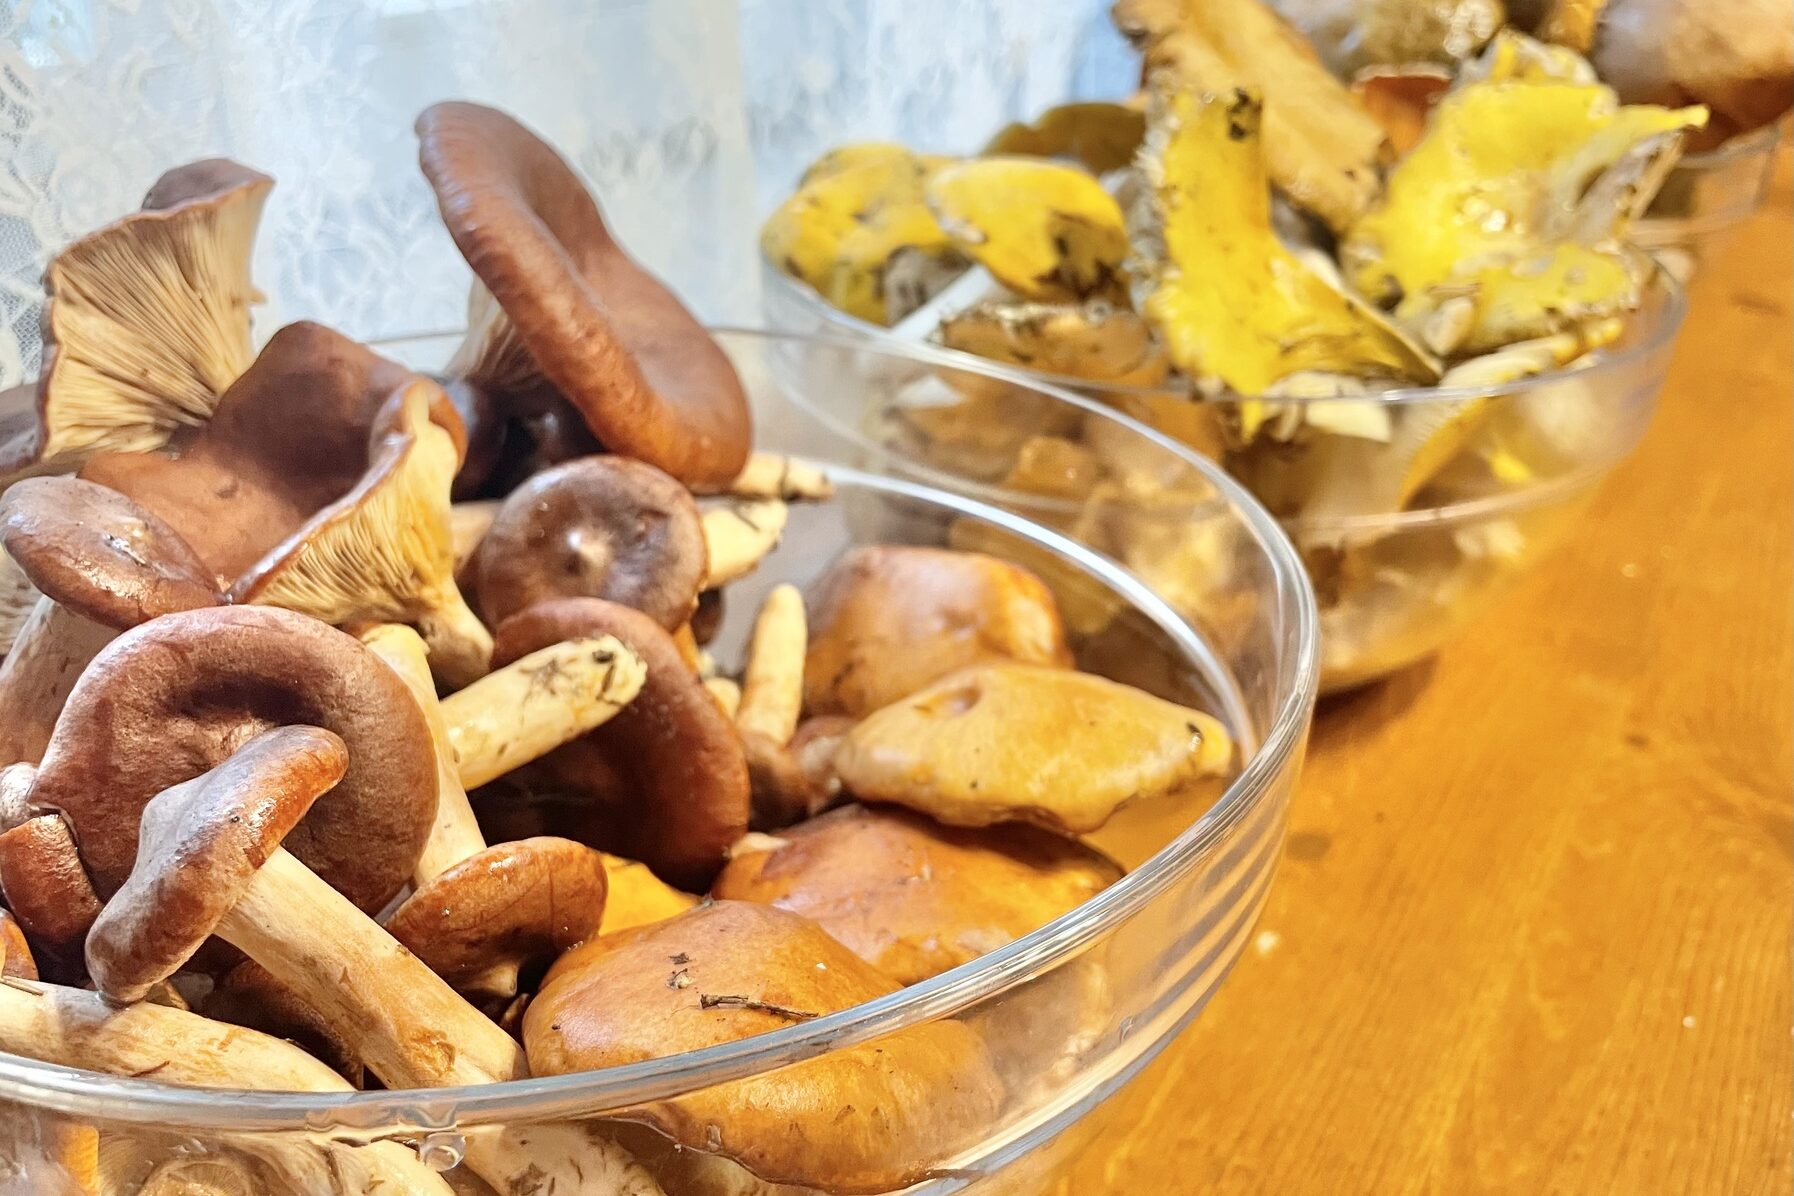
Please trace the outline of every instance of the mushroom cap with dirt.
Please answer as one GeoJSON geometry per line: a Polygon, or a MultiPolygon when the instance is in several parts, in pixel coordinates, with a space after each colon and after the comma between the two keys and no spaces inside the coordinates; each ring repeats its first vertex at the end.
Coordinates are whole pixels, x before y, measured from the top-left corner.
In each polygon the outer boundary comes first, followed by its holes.
{"type": "Polygon", "coordinates": [[[540,390],[543,379],[577,410],[599,442],[613,452],[653,464],[687,483],[725,482],[742,470],[752,439],[747,399],[728,357],[672,292],[634,261],[607,229],[595,199],[563,158],[521,123],[494,108],[450,101],[426,108],[417,121],[421,168],[435,190],[444,223],[476,276],[475,322],[458,373],[492,392],[540,390]]]}
{"type": "Polygon", "coordinates": [[[907,811],[851,805],[780,831],[765,850],[736,853],[712,887],[715,898],[766,903],[807,917],[899,985],[917,983],[1005,945],[1078,906],[1122,876],[1121,866],[1090,846],[1036,827],[1015,824],[979,829],[949,828],[907,811]]]}
{"type": "Polygon", "coordinates": [[[46,301],[42,321],[44,346],[33,421],[0,445],[0,476],[67,470],[101,451],[146,451],[159,448],[180,430],[203,424],[251,359],[250,306],[262,298],[250,281],[250,258],[259,218],[273,179],[236,163],[219,159],[192,163],[167,172],[150,190],[142,209],[71,243],[53,256],[45,273],[46,301]]]}
{"type": "Polygon", "coordinates": [[[875,545],[851,548],[812,585],[809,596],[809,643],[805,666],[805,708],[808,713],[863,716],[903,698],[955,670],[988,659],[1070,666],[1064,627],[1051,592],[1034,574],[1018,565],[980,553],[900,545],[875,545]]]}
{"type": "Polygon", "coordinates": [[[589,795],[588,833],[568,836],[641,861],[670,883],[701,890],[723,864],[728,847],[749,829],[749,777],[739,736],[665,630],[642,612],[595,598],[572,598],[539,603],[505,621],[497,630],[494,663],[500,666],[548,645],[579,638],[612,635],[644,660],[648,675],[638,695],[608,722],[524,769],[532,785],[589,795]]]}
{"type": "MultiPolygon", "coordinates": [[[[898,988],[808,920],[769,906],[720,900],[646,927],[593,940],[558,961],[524,1019],[524,1039],[535,1075],[563,1074],[661,1058],[777,1030],[888,995],[898,988]]],[[[1003,1099],[1002,1087],[977,1036],[956,1021],[940,1021],[905,1029],[871,1043],[834,1050],[786,1069],[623,1110],[618,1117],[648,1124],[691,1150],[726,1156],[769,1182],[804,1184],[831,1193],[876,1193],[905,1188],[990,1131],[1003,1099]]]]}
{"type": "Polygon", "coordinates": [[[285,838],[286,847],[364,911],[380,910],[404,886],[429,831],[437,797],[431,734],[403,681],[357,640],[308,617],[275,608],[220,607],[164,616],[123,635],[97,656],[73,691],[29,794],[34,807],[63,811],[76,826],[81,855],[102,897],[115,892],[130,872],[137,853],[137,828],[142,808],[157,794],[222,764],[247,740],[273,727],[299,723],[335,732],[349,747],[348,773],[285,838]]]}
{"type": "Polygon", "coordinates": [[[542,600],[576,597],[600,598],[640,610],[671,632],[689,621],[709,568],[704,528],[695,499],[676,479],[650,465],[613,455],[573,460],[539,473],[514,491],[497,510],[474,558],[480,609],[492,626],[542,600]]]}

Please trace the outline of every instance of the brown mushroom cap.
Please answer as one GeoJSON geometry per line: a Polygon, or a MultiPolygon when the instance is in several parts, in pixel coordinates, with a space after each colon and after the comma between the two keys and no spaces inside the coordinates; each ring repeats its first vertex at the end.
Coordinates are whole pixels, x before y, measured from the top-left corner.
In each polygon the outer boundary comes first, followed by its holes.
{"type": "Polygon", "coordinates": [[[809,595],[810,637],[805,666],[805,700],[808,713],[862,716],[901,699],[957,669],[983,660],[1010,659],[1039,664],[1070,665],[1063,624],[1051,593],[1036,576],[1021,566],[981,553],[899,545],[861,546],[848,551],[815,583],[809,595]]]}
{"type": "MultiPolygon", "coordinates": [[[[636,930],[591,940],[557,962],[524,1018],[525,1043],[535,1075],[561,1074],[649,1060],[746,1038],[858,1005],[896,991],[894,984],[806,919],[767,906],[723,900],[636,930]]],[[[624,1111],[622,1117],[651,1125],[688,1148],[726,1156],[771,1182],[805,1184],[835,1193],[873,1193],[901,1189],[925,1177],[932,1167],[990,1131],[1003,1097],[978,1036],[956,1021],[940,1021],[900,1031],[873,1043],[837,1050],[787,1068],[624,1111]]]]}
{"type": "Polygon", "coordinates": [[[0,474],[68,467],[99,451],[152,451],[182,428],[202,424],[252,357],[249,308],[262,298],[250,281],[249,264],[255,233],[273,179],[235,163],[215,158],[170,170],[152,188],[142,209],[72,242],[53,257],[45,273],[47,296],[42,323],[44,343],[34,419],[0,445],[0,474]]]}
{"type": "Polygon", "coordinates": [[[386,921],[386,930],[457,990],[480,990],[482,975],[500,968],[508,973],[510,990],[487,994],[507,998],[514,996],[516,971],[543,968],[569,949],[598,932],[606,902],[607,870],[601,853],[563,838],[539,837],[495,845],[464,860],[424,884],[386,921]]]}
{"type": "Polygon", "coordinates": [[[202,1011],[206,1017],[266,1033],[293,1043],[359,1087],[365,1078],[365,1066],[346,1038],[289,986],[285,985],[254,960],[243,959],[222,976],[205,998],[202,1011]]]}
{"type": "Polygon", "coordinates": [[[42,814],[0,833],[0,895],[34,946],[47,975],[77,979],[82,971],[79,957],[82,939],[101,906],[66,822],[57,814],[42,814]]]}
{"type": "Polygon", "coordinates": [[[540,371],[580,412],[596,437],[612,451],[656,465],[686,483],[724,482],[739,473],[751,444],[750,416],[741,384],[724,353],[671,292],[634,262],[612,237],[592,196],[560,155],[504,112],[473,104],[452,102],[431,106],[417,119],[421,167],[437,194],[442,217],[460,250],[540,371]]]}
{"type": "Polygon", "coordinates": [[[1223,726],[1211,716],[1095,675],[1051,667],[997,661],[965,668],[861,721],[844,739],[833,760],[845,789],[862,800],[901,804],[954,826],[985,826],[1008,821],[1029,821],[1063,833],[1081,834],[1099,829],[1121,805],[1175,794],[1200,779],[1221,775],[1233,763],[1234,744],[1223,726]]]}
{"type": "Polygon", "coordinates": [[[6,910],[0,908],[0,976],[34,980],[40,977],[27,940],[17,920],[6,910]]]}
{"type": "Polygon", "coordinates": [[[652,466],[615,456],[581,458],[544,471],[523,484],[500,506],[474,558],[481,613],[494,626],[537,602],[570,597],[602,598],[643,612],[670,631],[687,623],[709,566],[702,522],[695,500],[680,482],[652,466]]]}
{"type": "Polygon", "coordinates": [[[427,725],[403,681],[373,653],[351,637],[304,616],[273,608],[221,607],[169,615],[127,632],[96,657],[76,686],[52,737],[30,796],[34,806],[64,811],[75,826],[83,861],[102,895],[122,886],[136,857],[139,814],[155,795],[224,763],[248,740],[272,727],[296,724],[323,727],[348,744],[349,771],[285,839],[285,847],[363,910],[379,910],[404,886],[431,827],[436,795],[433,747],[427,725]]]}
{"type": "Polygon", "coordinates": [[[908,812],[848,806],[782,831],[773,850],[736,855],[711,888],[714,897],[771,904],[807,917],[899,985],[919,982],[1009,943],[1083,903],[1122,876],[1122,868],[1101,853],[1074,840],[1030,826],[1014,825],[976,830],[948,828],[908,812]]]}
{"type": "MultiPolygon", "coordinates": [[[[89,461],[80,476],[122,492],[167,522],[189,543],[227,586],[312,517],[353,490],[368,471],[381,415],[392,395],[418,376],[337,332],[303,321],[281,328],[220,400],[211,420],[170,455],[147,453],[104,454],[89,461]],[[231,517],[219,517],[227,503],[231,517]]],[[[431,418],[464,445],[464,429],[448,398],[437,390],[431,418]]]]}
{"type": "Polygon", "coordinates": [[[496,632],[494,664],[500,666],[547,645],[590,636],[613,635],[645,661],[648,677],[636,697],[607,723],[528,767],[529,777],[547,787],[593,794],[593,834],[570,836],[642,861],[671,883],[701,890],[724,862],[728,847],[748,829],[750,783],[739,737],[665,630],[643,613],[599,599],[573,598],[541,603],[505,621],[496,632]],[[591,780],[606,776],[623,780],[628,788],[628,802],[617,804],[614,788],[591,780]]]}
{"type": "Polygon", "coordinates": [[[254,736],[214,769],[160,792],[141,808],[137,864],[94,922],[86,942],[86,958],[98,992],[121,1004],[141,1000],[151,986],[172,974],[197,951],[239,899],[259,869],[323,794],[340,782],[348,766],[347,750],[339,737],[316,727],[282,726],[254,736]]]}
{"type": "Polygon", "coordinates": [[[0,542],[40,592],[85,618],[122,631],[164,614],[223,603],[210,570],[180,535],[161,520],[109,487],[69,477],[42,477],[15,482],[0,499],[0,542]]]}

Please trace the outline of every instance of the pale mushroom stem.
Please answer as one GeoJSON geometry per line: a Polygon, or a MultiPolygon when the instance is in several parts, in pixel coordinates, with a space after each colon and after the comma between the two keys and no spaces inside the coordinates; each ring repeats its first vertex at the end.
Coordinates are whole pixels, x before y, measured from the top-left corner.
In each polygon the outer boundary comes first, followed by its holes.
{"type": "Polygon", "coordinates": [[[455,755],[461,784],[470,791],[602,725],[634,698],[645,680],[646,670],[640,658],[612,636],[564,642],[530,653],[441,701],[441,712],[455,755]]]}
{"type": "Polygon", "coordinates": [[[455,572],[457,576],[476,551],[491,525],[501,504],[498,500],[480,500],[453,504],[450,510],[450,527],[453,546],[455,572]]]}
{"type": "Polygon", "coordinates": [[[0,657],[8,654],[41,597],[24,572],[4,550],[0,548],[0,657]]]}
{"type": "Polygon", "coordinates": [[[736,724],[742,732],[758,734],[782,747],[794,736],[802,708],[804,662],[807,645],[807,620],[802,594],[789,583],[776,586],[768,595],[756,619],[747,652],[736,724]]]}
{"type": "Polygon", "coordinates": [[[834,486],[823,470],[803,460],[763,451],[752,452],[743,470],[733,479],[715,491],[741,498],[795,500],[821,500],[833,495],[834,486]]]}
{"type": "MultiPolygon", "coordinates": [[[[277,849],[250,881],[238,902],[220,922],[216,933],[291,987],[345,1038],[388,1087],[424,1088],[490,1084],[529,1075],[521,1044],[466,1002],[439,977],[361,911],[284,849],[277,849]]],[[[655,1196],[659,1191],[629,1156],[614,1145],[590,1138],[581,1126],[549,1124],[467,1133],[467,1165],[500,1192],[569,1191],[655,1196]]]]}
{"type": "Polygon", "coordinates": [[[412,692],[429,727],[436,757],[437,785],[436,816],[412,874],[415,885],[421,886],[454,865],[484,850],[487,844],[457,772],[454,749],[449,738],[428,663],[427,648],[417,633],[404,625],[382,624],[363,632],[360,639],[394,670],[412,692]]]}
{"type": "Polygon", "coordinates": [[[85,667],[119,633],[78,614],[48,598],[41,597],[0,667],[0,764],[40,761],[62,708],[85,667]]]}
{"type": "MultiPolygon", "coordinates": [[[[151,1076],[164,1082],[219,1088],[291,1091],[348,1092],[351,1086],[327,1066],[283,1040],[148,1002],[120,1009],[106,1004],[95,992],[10,979],[0,983],[0,1051],[58,1065],[122,1076],[151,1076]]],[[[390,1141],[332,1149],[353,1150],[368,1172],[396,1196],[453,1196],[448,1185],[404,1146],[390,1141]]]]}
{"type": "Polygon", "coordinates": [[[737,501],[705,509],[702,519],[708,554],[708,573],[704,588],[716,588],[747,575],[776,547],[784,530],[789,514],[786,504],[778,499],[737,501]]]}
{"type": "Polygon", "coordinates": [[[702,683],[728,718],[735,719],[738,713],[742,697],[742,687],[729,677],[706,677],[702,683]]]}
{"type": "Polygon", "coordinates": [[[456,587],[448,586],[438,595],[439,602],[419,614],[415,621],[418,630],[429,649],[429,659],[433,671],[447,686],[458,689],[476,681],[490,671],[493,642],[491,633],[468,606],[456,587]]]}

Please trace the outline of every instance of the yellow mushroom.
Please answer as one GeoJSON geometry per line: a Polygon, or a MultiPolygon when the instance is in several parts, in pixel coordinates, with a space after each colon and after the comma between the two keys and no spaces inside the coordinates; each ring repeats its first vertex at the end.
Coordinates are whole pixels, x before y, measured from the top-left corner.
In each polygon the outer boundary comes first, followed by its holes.
{"type": "Polygon", "coordinates": [[[962,252],[985,267],[1001,283],[1024,298],[1053,302],[1074,302],[1094,296],[1120,297],[1121,268],[1129,250],[1121,207],[1092,175],[1078,168],[1034,158],[1005,156],[973,160],[942,169],[927,180],[924,192],[928,209],[962,252]]]}
{"type": "Polygon", "coordinates": [[[1013,122],[1000,130],[984,148],[984,155],[1028,155],[1074,160],[1098,175],[1129,165],[1145,133],[1144,106],[1134,102],[1085,101],[1068,103],[1047,109],[1032,123],[1013,122]]]}
{"type": "Polygon", "coordinates": [[[1152,129],[1141,161],[1153,184],[1155,212],[1163,240],[1162,258],[1148,281],[1143,312],[1159,333],[1174,364],[1193,377],[1215,379],[1245,396],[1261,395],[1281,379],[1301,371],[1320,370],[1356,376],[1433,381],[1438,365],[1369,307],[1333,285],[1305,260],[1283,247],[1272,229],[1270,194],[1259,139],[1262,104],[1244,91],[1221,98],[1181,92],[1157,95],[1152,129]]]}

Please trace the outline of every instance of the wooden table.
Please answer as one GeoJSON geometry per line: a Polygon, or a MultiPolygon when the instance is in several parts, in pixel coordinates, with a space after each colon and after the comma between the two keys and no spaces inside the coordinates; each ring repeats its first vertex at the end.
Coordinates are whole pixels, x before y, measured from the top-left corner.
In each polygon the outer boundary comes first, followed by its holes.
{"type": "Polygon", "coordinates": [[[1281,870],[1255,942],[1202,1018],[1123,1094],[1118,1122],[1059,1183],[1062,1194],[1336,1196],[1487,1192],[1718,1196],[1789,1191],[1794,1181],[1794,1010],[1790,1000],[1794,906],[1794,436],[1790,173],[1785,154],[1772,200],[1694,287],[1693,307],[1652,429],[1563,550],[1508,604],[1434,663],[1321,708],[1281,870]]]}

